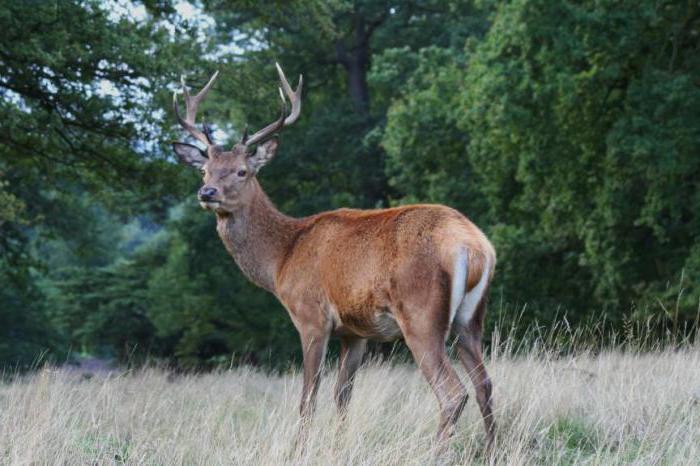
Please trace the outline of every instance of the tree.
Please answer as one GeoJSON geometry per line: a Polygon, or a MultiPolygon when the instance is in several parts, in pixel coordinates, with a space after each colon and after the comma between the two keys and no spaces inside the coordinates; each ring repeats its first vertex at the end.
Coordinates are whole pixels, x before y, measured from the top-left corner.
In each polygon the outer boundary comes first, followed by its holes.
{"type": "Polygon", "coordinates": [[[574,319],[601,312],[618,321],[635,305],[643,316],[659,304],[672,309],[670,297],[685,288],[681,317],[693,320],[697,306],[697,184],[700,123],[696,109],[699,101],[697,38],[700,17],[694,4],[642,2],[586,2],[574,4],[529,0],[520,0],[495,6],[490,29],[483,40],[471,42],[464,52],[464,65],[457,58],[442,64],[435,58],[422,60],[433,64],[430,80],[413,79],[402,97],[392,105],[384,138],[393,178],[403,189],[405,198],[451,199],[488,229],[499,253],[496,293],[509,302],[528,302],[529,316],[551,320],[562,304],[574,319]],[[468,138],[465,145],[448,145],[420,153],[420,148],[439,127],[448,142],[468,138]],[[439,99],[447,110],[413,119],[417,107],[432,109],[428,99],[439,99]],[[460,89],[457,102],[441,89],[460,89]],[[669,290],[667,284],[679,280],[684,269],[684,283],[669,290]],[[466,199],[456,192],[459,185],[465,186],[466,199]]]}
{"type": "MultiPolygon", "coordinates": [[[[9,327],[8,348],[19,347],[17,341],[35,342],[32,351],[52,346],[31,335],[52,335],[45,316],[45,293],[40,282],[45,270],[44,244],[53,238],[65,238],[63,245],[72,245],[76,256],[91,257],[95,265],[102,265],[95,251],[88,252],[94,244],[92,236],[96,229],[75,228],[87,225],[83,217],[95,214],[88,210],[106,203],[123,213],[164,211],[182,182],[178,171],[162,157],[157,141],[169,126],[156,111],[178,69],[196,61],[197,47],[183,47],[158,18],[168,17],[165,11],[138,21],[108,10],[98,1],[77,1],[59,2],[4,2],[0,7],[0,112],[0,199],[3,205],[0,215],[0,268],[4,287],[0,317],[9,327]],[[157,59],[143,51],[157,51],[157,59]],[[167,180],[168,193],[162,185],[167,180]]],[[[186,28],[172,21],[176,32],[186,28]]],[[[0,360],[15,361],[12,356],[0,360]]]]}

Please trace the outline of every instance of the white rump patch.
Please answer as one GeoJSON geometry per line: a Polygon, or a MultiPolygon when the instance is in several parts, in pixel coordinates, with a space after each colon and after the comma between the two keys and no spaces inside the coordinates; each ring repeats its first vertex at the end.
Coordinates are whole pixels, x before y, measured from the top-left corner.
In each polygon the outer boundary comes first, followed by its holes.
{"type": "Polygon", "coordinates": [[[450,302],[450,310],[449,321],[451,326],[455,318],[458,309],[464,298],[469,265],[468,264],[468,256],[466,250],[460,249],[455,258],[452,276],[452,280],[450,302]]]}
{"type": "Polygon", "coordinates": [[[484,259],[484,263],[482,271],[482,275],[476,286],[470,291],[466,293],[455,317],[458,324],[463,325],[467,325],[472,318],[477,306],[482,299],[491,271],[491,264],[488,255],[484,259]]]}

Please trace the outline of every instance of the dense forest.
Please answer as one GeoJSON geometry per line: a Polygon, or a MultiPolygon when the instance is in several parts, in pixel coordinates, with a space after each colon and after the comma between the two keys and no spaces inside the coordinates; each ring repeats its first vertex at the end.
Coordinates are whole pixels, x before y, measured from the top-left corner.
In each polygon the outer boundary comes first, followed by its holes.
{"type": "Polygon", "coordinates": [[[273,119],[279,108],[274,63],[279,60],[290,77],[304,74],[304,107],[300,121],[282,135],[279,155],[260,175],[263,187],[282,211],[297,217],[336,207],[372,208],[419,202],[445,203],[464,212],[491,237],[499,257],[487,324],[523,328],[536,322],[544,326],[565,317],[572,326],[604,321],[612,329],[652,320],[659,330],[697,325],[700,302],[700,3],[693,0],[587,0],[563,2],[544,0],[413,0],[398,2],[374,0],[223,1],[114,0],[0,1],[0,366],[24,368],[43,358],[62,360],[81,353],[132,361],[147,357],[189,368],[228,363],[281,364],[298,351],[298,339],[289,318],[274,297],[246,282],[218,239],[213,215],[197,206],[198,172],[177,164],[169,143],[182,140],[170,104],[181,74],[199,88],[215,69],[221,75],[203,111],[219,141],[237,141],[246,125],[256,129],[273,119]]]}

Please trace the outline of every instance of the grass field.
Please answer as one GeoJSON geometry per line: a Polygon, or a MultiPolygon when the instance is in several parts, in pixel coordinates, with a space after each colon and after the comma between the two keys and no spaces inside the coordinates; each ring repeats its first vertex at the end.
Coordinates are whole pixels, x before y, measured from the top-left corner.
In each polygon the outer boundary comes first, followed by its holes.
{"type": "MultiPolygon", "coordinates": [[[[298,373],[271,375],[247,367],[201,375],[177,375],[153,368],[85,377],[70,370],[48,368],[0,385],[0,464],[250,464],[275,465],[288,463],[305,464],[420,465],[432,463],[432,441],[437,425],[436,399],[412,364],[369,361],[360,372],[346,425],[340,427],[330,395],[336,368],[327,368],[306,453],[289,460],[296,428],[300,378],[298,373]]],[[[700,347],[696,344],[680,349],[638,353],[622,350],[562,357],[538,350],[522,357],[492,355],[487,363],[494,382],[498,430],[496,464],[670,464],[700,465],[700,347]]],[[[452,461],[461,464],[484,464],[483,427],[472,395],[450,447],[452,461]]]]}

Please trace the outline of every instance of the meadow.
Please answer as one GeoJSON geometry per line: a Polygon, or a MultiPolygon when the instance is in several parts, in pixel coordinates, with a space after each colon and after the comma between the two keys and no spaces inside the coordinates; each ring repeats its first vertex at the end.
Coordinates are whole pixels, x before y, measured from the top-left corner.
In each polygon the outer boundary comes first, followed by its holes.
{"type": "MultiPolygon", "coordinates": [[[[239,367],[203,374],[176,374],[160,367],[86,374],[67,368],[46,367],[31,374],[9,377],[0,387],[0,464],[117,464],[260,465],[287,464],[420,465],[432,463],[437,419],[436,400],[414,365],[400,360],[368,360],[360,370],[347,421],[341,425],[331,399],[336,367],[326,368],[307,449],[300,455],[292,457],[301,375],[293,370],[273,374],[249,367],[239,367]]],[[[494,382],[498,431],[493,463],[507,465],[546,464],[635,465],[700,464],[700,346],[695,342],[678,347],[641,352],[625,347],[601,351],[580,351],[566,355],[556,351],[534,348],[524,354],[513,351],[494,351],[486,361],[494,382]]],[[[450,446],[450,462],[457,464],[489,464],[483,449],[484,434],[475,399],[471,396],[450,446]]]]}

